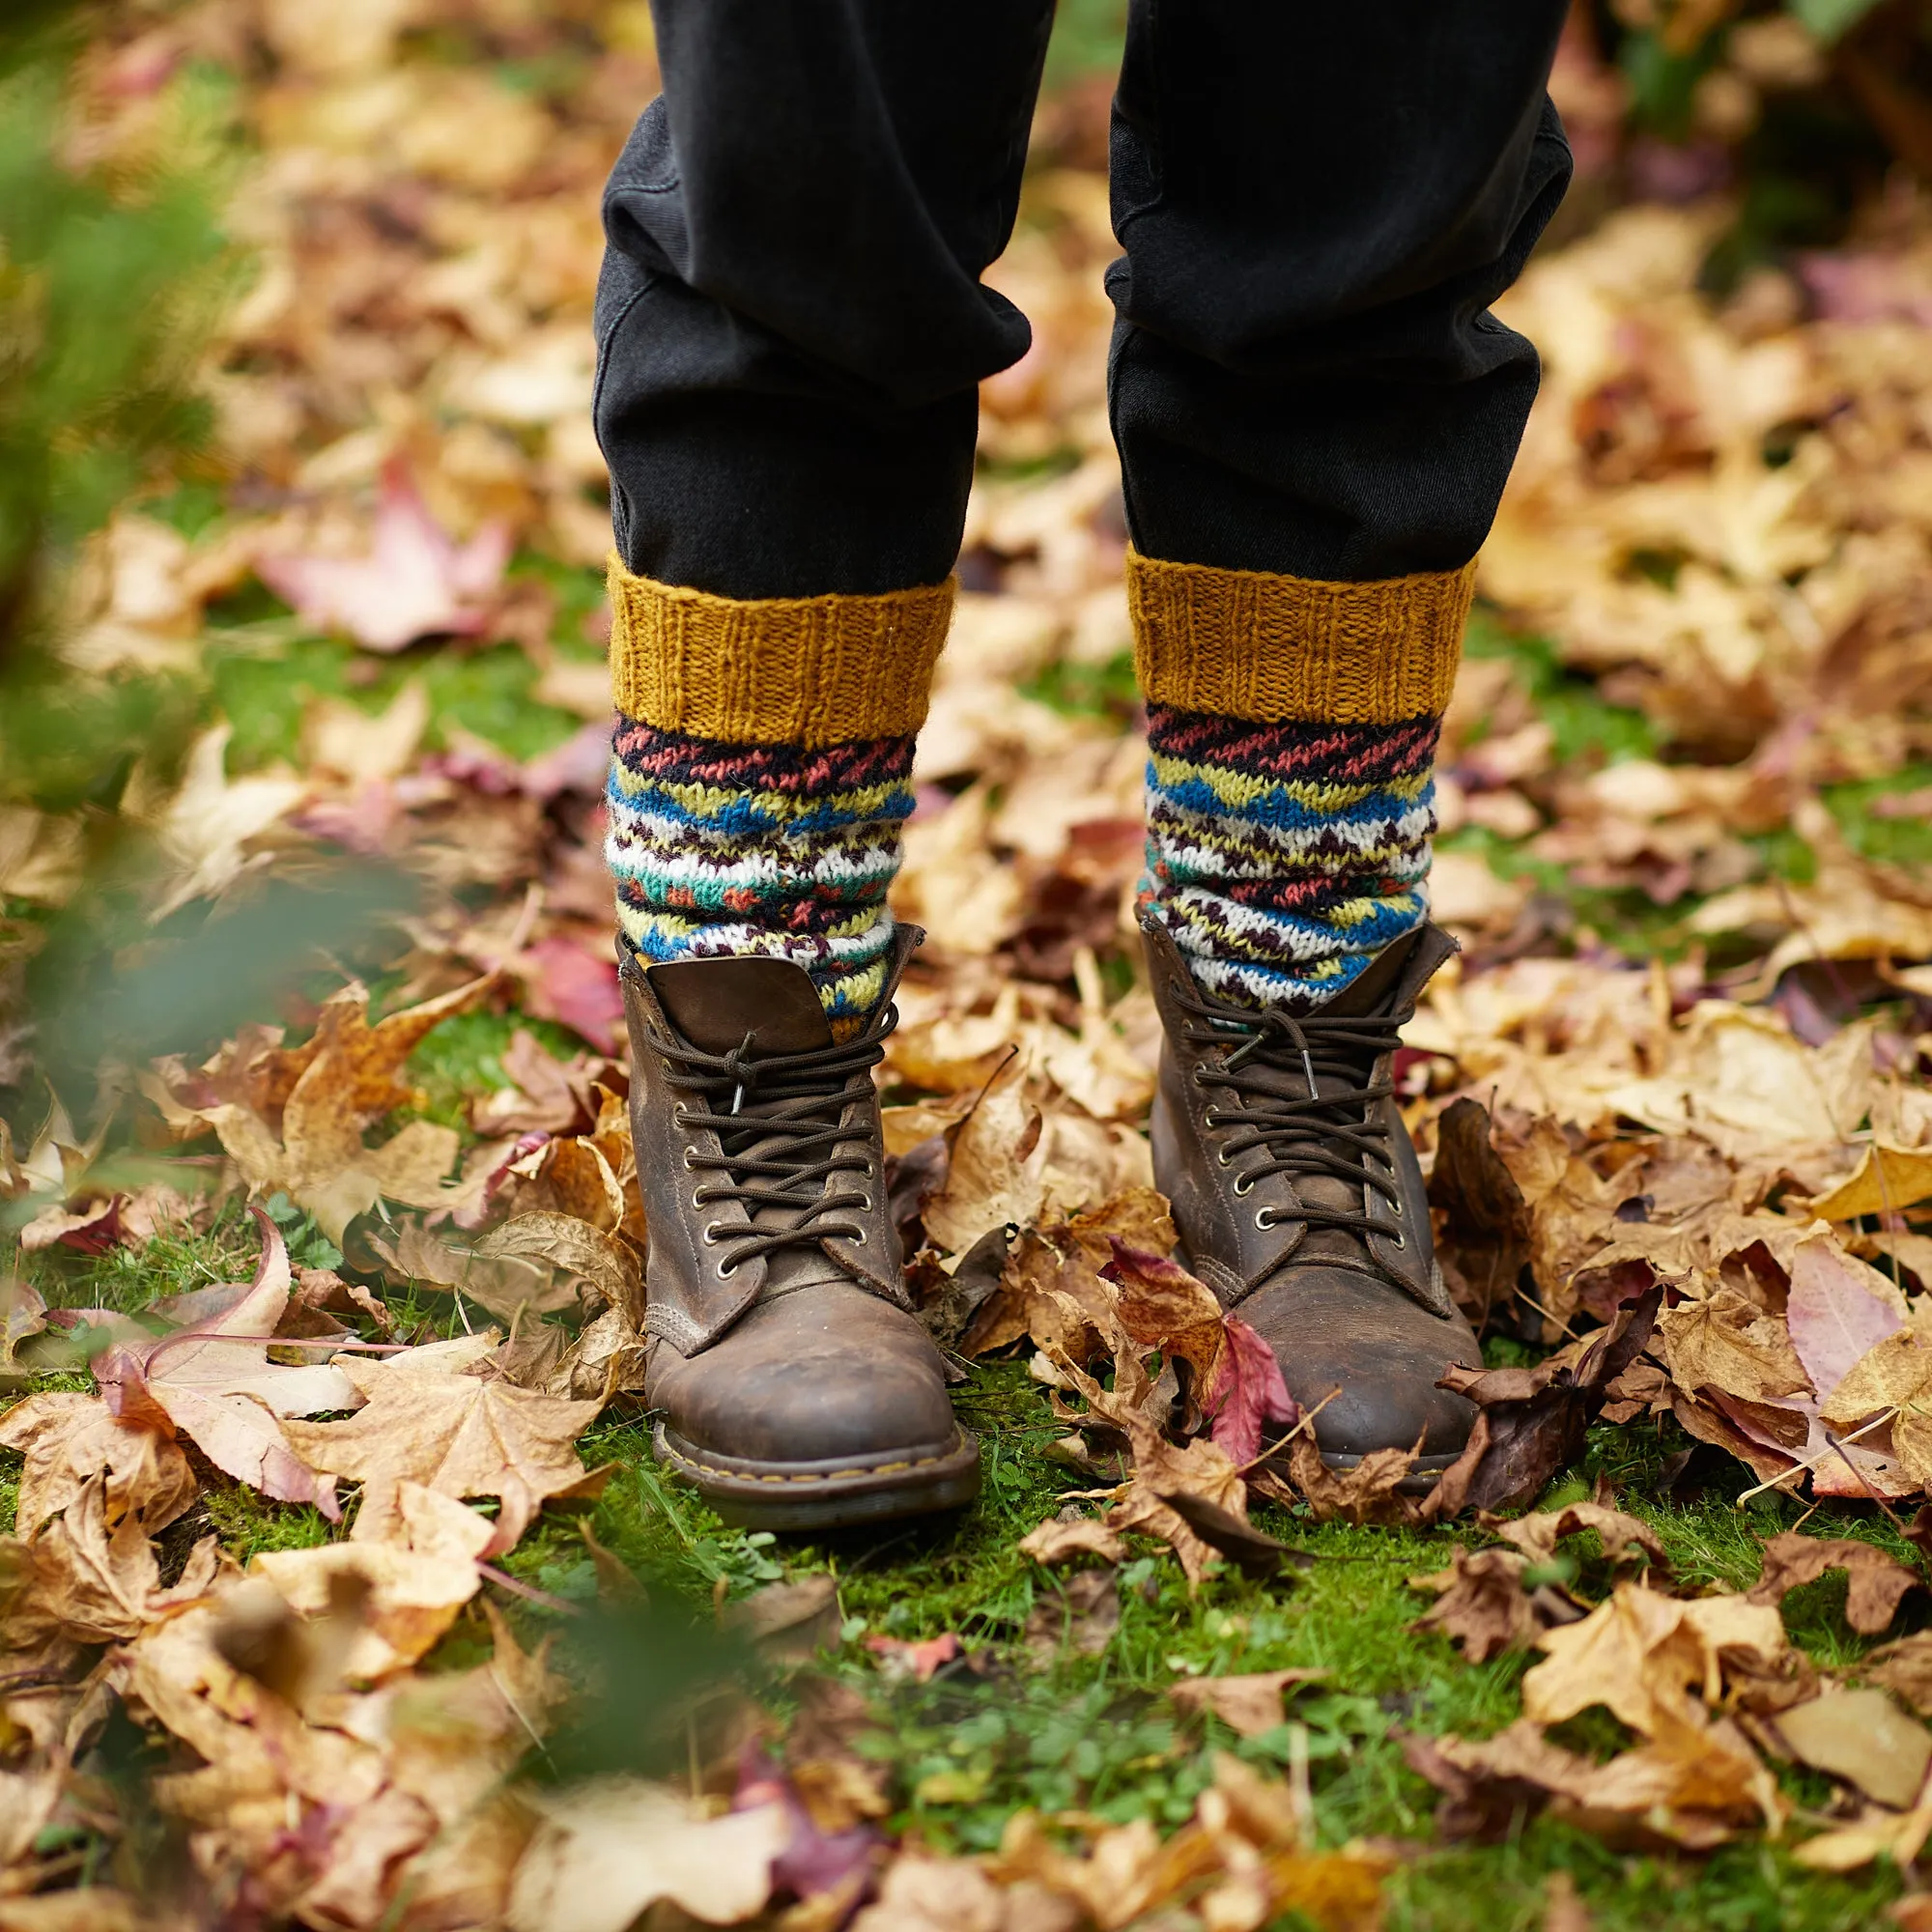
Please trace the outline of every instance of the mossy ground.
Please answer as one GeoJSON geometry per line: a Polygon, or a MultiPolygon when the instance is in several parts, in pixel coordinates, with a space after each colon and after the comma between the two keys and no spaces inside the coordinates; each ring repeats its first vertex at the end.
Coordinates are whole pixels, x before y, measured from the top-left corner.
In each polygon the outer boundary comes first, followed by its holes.
{"type": "MultiPolygon", "coordinates": [[[[1484,1735],[1512,1720],[1524,1657],[1470,1666],[1445,1639],[1411,1629],[1426,1601],[1404,1578],[1443,1567],[1463,1529],[1420,1535],[1319,1525],[1264,1508],[1260,1521],[1317,1559],[1305,1573],[1266,1585],[1219,1575],[1191,1597],[1171,1555],[1140,1544],[1121,1574],[1121,1625],[1103,1654],[1030,1661],[1018,1639],[1035,1606],[1064,1585],[1017,1553],[1016,1542],[1081,1485],[1040,1452],[1060,1430],[1019,1363],[980,1364],[956,1393],[985,1450],[985,1493],[960,1520],[814,1544],[730,1531],[655,1468],[640,1420],[603,1424],[582,1444],[585,1461],[617,1465],[588,1526],[666,1604],[698,1611],[780,1578],[828,1571],[838,1575],[847,1638],[831,1668],[866,1688],[887,1715],[896,1828],[951,1849],[987,1848],[1020,1805],[1175,1824],[1185,1817],[1218,1748],[1279,1768],[1305,1749],[1323,1840],[1375,1835],[1414,1847],[1389,1884],[1393,1926],[1490,1932],[1540,1924],[1550,1873],[1569,1871],[1599,1927],[1868,1926],[1901,1883],[1886,1869],[1848,1881],[1804,1873],[1780,1846],[1750,1841],[1704,1859],[1624,1856],[1575,1831],[1529,1820],[1498,1846],[1444,1847],[1432,1840],[1433,1792],[1402,1760],[1401,1730],[1484,1735]],[[1164,1693],[1180,1676],[1293,1666],[1329,1672],[1292,1705],[1293,1729],[1241,1741],[1213,1719],[1182,1718],[1164,1693]],[[949,1669],[927,1685],[886,1683],[861,1640],[867,1634],[920,1639],[952,1631],[991,1664],[985,1671],[949,1669]]],[[[228,644],[212,652],[213,699],[237,724],[230,761],[237,771],[295,753],[302,709],[319,693],[380,708],[410,675],[430,681],[438,734],[459,725],[528,757],[562,740],[577,721],[531,702],[529,662],[517,652],[405,653],[366,682],[347,646],[289,636],[287,617],[269,609],[230,611],[228,644]]],[[[1600,1472],[1618,1482],[1623,1504],[1654,1522],[1685,1585],[1740,1589],[1757,1575],[1762,1539],[1796,1521],[1801,1506],[1776,1495],[1735,1506],[1750,1478],[1719,1459],[1703,1492],[1680,1502],[1665,1496],[1662,1465],[1683,1440],[1643,1422],[1595,1431],[1583,1466],[1561,1477],[1551,1494],[1580,1494],[1600,1472]]],[[[158,1296],[249,1274],[260,1247],[256,1225],[232,1202],[209,1235],[88,1259],[63,1251],[25,1258],[25,1271],[53,1304],[134,1313],[158,1296]]],[[[1477,626],[1476,651],[1511,653],[1572,762],[1654,753],[1642,719],[1608,705],[1542,648],[1477,626]]],[[[510,1013],[450,1020],[425,1041],[411,1065],[431,1116],[460,1123],[468,1095],[503,1083],[499,1058],[521,1023],[560,1053],[577,1044],[564,1031],[510,1013]]],[[[240,1559],[341,1534],[313,1511],[276,1506],[239,1487],[216,1486],[195,1514],[240,1559]]],[[[594,1597],[597,1572],[573,1519],[548,1515],[502,1566],[518,1580],[569,1603],[594,1597]]],[[[1637,953],[1675,944],[1690,902],[1658,910],[1633,895],[1582,894],[1547,867],[1537,879],[1605,936],[1637,953]]],[[[1841,1578],[1795,1591],[1785,1606],[1793,1636],[1824,1663],[1849,1662],[1867,1645],[1844,1625],[1841,1578]]],[[[1121,719],[1132,694],[1120,668],[1039,683],[1046,701],[1121,719]]],[[[1847,829],[1891,857],[1923,828],[1872,815],[1869,786],[1833,800],[1847,829]]],[[[267,1203],[300,1263],[338,1266],[342,1257],[283,1196],[267,1203]]],[[[405,1333],[426,1340],[453,1319],[436,1295],[390,1292],[405,1333]]],[[[1814,1516],[1810,1528],[1897,1544],[1886,1521],[1847,1505],[1814,1516]]],[[[432,1664],[474,1660],[488,1636],[478,1611],[454,1630],[432,1664]]],[[[0,1526],[11,1526],[19,1459],[0,1452],[0,1526]]],[[[1576,1582],[1588,1595],[1608,1588],[1602,1560],[1579,1558],[1576,1582]]],[[[1567,1735],[1610,1749],[1616,1727],[1584,1719],[1567,1735]]],[[[539,1627],[561,1616],[505,1596],[516,1618],[539,1627]]],[[[560,587],[571,611],[595,589],[582,573],[560,587]]],[[[1518,850],[1490,854],[1503,870],[1535,867],[1518,850]]],[[[1816,1804],[1822,1789],[1793,1782],[1793,1796],[1816,1804]]]]}
{"type": "MultiPolygon", "coordinates": [[[[654,1465],[642,1418],[606,1420],[581,1444],[585,1463],[616,1465],[586,1525],[645,1585],[660,1612],[686,1605],[696,1616],[778,1579],[829,1572],[838,1578],[845,1640],[827,1667],[872,1696],[890,1727],[879,1747],[900,1807],[891,1824],[948,1850],[988,1850],[1020,1806],[1174,1826],[1186,1817],[1221,1748],[1281,1774],[1304,1751],[1323,1842],[1369,1836],[1412,1847],[1390,1882],[1391,1925],[1440,1932],[1540,1925],[1549,1874],[1567,1870],[1599,1927],[1848,1928],[1871,1924],[1901,1883],[1885,1868],[1848,1881],[1804,1872],[1781,1846],[1750,1840],[1707,1858],[1625,1855],[1549,1821],[1526,1821],[1500,1845],[1449,1847],[1433,1840],[1434,1792],[1403,1762],[1401,1731],[1486,1736],[1517,1716],[1524,1655],[1470,1666],[1445,1639],[1411,1627],[1428,1601],[1404,1579],[1446,1566],[1453,1543],[1481,1539],[1465,1527],[1419,1533],[1325,1525],[1266,1506],[1256,1520],[1316,1560],[1307,1569],[1265,1583],[1218,1573],[1191,1596],[1171,1554],[1139,1539],[1120,1575],[1121,1624],[1102,1655],[1032,1659],[1019,1640],[1031,1613],[1065,1584],[1017,1552],[1017,1541],[1084,1484],[1039,1453],[1059,1429],[1021,1363],[977,1365],[956,1397],[985,1449],[986,1489],[960,1518],[811,1541],[731,1530],[654,1465]],[[1248,1741],[1210,1718],[1183,1717],[1164,1694],[1181,1677],[1313,1667],[1329,1673],[1292,1701],[1289,1725],[1248,1741]],[[888,1681],[862,1641],[868,1634],[916,1640],[956,1632],[981,1667],[949,1667],[927,1684],[888,1681]]],[[[1770,1493],[1737,1506],[1749,1475],[1719,1460],[1705,1488],[1682,1502],[1664,1495],[1664,1461],[1684,1443],[1671,1425],[1598,1426],[1582,1463],[1557,1480],[1546,1501],[1582,1494],[1600,1473],[1620,1484],[1620,1502],[1655,1526],[1682,1587],[1742,1589],[1757,1577],[1762,1540],[1798,1520],[1803,1505],[1770,1493]]],[[[64,1303],[137,1309],[147,1297],[232,1275],[251,1259],[251,1223],[231,1212],[211,1236],[127,1255],[39,1263],[41,1287],[64,1303]]],[[[314,1510],[271,1504],[242,1487],[216,1486],[199,1507],[194,1533],[213,1529],[239,1559],[339,1535],[314,1510]]],[[[568,1603],[588,1603],[598,1579],[577,1518],[550,1513],[502,1564],[516,1579],[568,1603]]],[[[1785,1606],[1791,1635],[1822,1663],[1845,1664],[1870,1645],[1843,1622],[1844,1581],[1835,1576],[1792,1593],[1785,1606]]],[[[1882,1517],[1834,1504],[1811,1518],[1813,1532],[1855,1535],[1910,1554],[1882,1517]]],[[[1610,1574],[1588,1535],[1569,1546],[1580,1593],[1605,1594],[1610,1574]]],[[[1615,1723],[1593,1713],[1565,1732],[1573,1746],[1609,1750],[1620,1741],[1615,1723]]],[[[431,1663],[472,1660],[486,1634],[473,1611],[431,1663]]],[[[563,1628],[563,1614],[502,1595],[503,1605],[527,1631],[563,1628]]],[[[447,1310],[428,1298],[402,1311],[423,1337],[447,1324],[447,1310]]],[[[10,1522],[19,1460],[0,1454],[0,1523],[10,1522]]],[[[1791,1796],[1814,1806],[1825,1794],[1815,1782],[1790,1780],[1791,1796]]],[[[312,1233],[295,1216],[287,1230],[298,1245],[312,1233]]]]}

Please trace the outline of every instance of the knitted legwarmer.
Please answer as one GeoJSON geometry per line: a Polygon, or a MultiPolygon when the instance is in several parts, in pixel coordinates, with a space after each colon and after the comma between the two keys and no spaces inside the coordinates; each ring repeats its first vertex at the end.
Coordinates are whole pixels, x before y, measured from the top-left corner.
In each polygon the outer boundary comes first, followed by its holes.
{"type": "Polygon", "coordinates": [[[620,930],[636,953],[647,962],[753,954],[788,958],[810,971],[836,1029],[863,1021],[882,990],[893,927],[885,897],[901,859],[900,830],[913,808],[911,736],[859,741],[812,752],[794,746],[734,745],[666,730],[619,717],[609,786],[608,862],[615,884],[620,930]]]}
{"type": "Polygon", "coordinates": [[[901,857],[901,829],[914,805],[910,782],[913,749],[951,607],[951,584],[881,596],[737,601],[656,583],[612,561],[613,685],[619,713],[610,780],[608,854],[623,940],[644,961],[752,955],[789,958],[810,973],[838,1037],[856,1031],[879,1001],[894,929],[885,897],[901,857]]]}
{"type": "Polygon", "coordinates": [[[1128,576],[1139,668],[1149,702],[1148,864],[1140,902],[1177,942],[1205,991],[1249,1009],[1313,1009],[1350,984],[1387,944],[1423,923],[1435,810],[1433,761],[1468,605],[1469,571],[1364,583],[1334,583],[1132,558],[1128,576]]]}

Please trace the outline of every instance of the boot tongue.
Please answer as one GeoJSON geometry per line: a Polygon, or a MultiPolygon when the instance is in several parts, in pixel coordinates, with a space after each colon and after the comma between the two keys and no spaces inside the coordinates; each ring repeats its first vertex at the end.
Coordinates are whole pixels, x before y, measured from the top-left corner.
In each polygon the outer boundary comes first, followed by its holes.
{"type": "Polygon", "coordinates": [[[1350,985],[1319,1010],[1339,1017],[1366,1016],[1385,1010],[1406,1011],[1439,966],[1459,950],[1455,940],[1431,923],[1389,943],[1350,985]]]}
{"type": "Polygon", "coordinates": [[[646,968],[646,977],[675,1033],[700,1052],[723,1055],[740,1047],[753,1033],[754,1055],[799,1053],[832,1045],[831,1028],[816,989],[806,969],[788,960],[748,956],[659,963],[646,968]]]}

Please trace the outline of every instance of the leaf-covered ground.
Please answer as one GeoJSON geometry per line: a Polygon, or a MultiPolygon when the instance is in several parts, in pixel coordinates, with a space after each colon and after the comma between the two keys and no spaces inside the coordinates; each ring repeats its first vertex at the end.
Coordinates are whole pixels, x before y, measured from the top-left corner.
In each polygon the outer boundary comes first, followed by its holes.
{"type": "MultiPolygon", "coordinates": [[[[647,10],[634,0],[530,10],[504,0],[201,0],[102,22],[71,73],[57,165],[128,203],[184,168],[221,211],[235,288],[194,379],[213,412],[205,451],[143,475],[64,580],[56,677],[0,691],[0,1211],[14,1250],[0,1287],[0,1926],[581,1927],[740,1922],[816,1928],[1824,1926],[1932,1923],[1916,1862],[1932,1828],[1932,833],[1930,227],[1896,186],[1816,244],[1766,246],[1749,188],[1658,160],[1657,57],[1568,41],[1555,83],[1584,163],[1570,215],[1505,304],[1545,352],[1546,385],[1494,538],[1444,750],[1436,909],[1465,945],[1419,1014],[1400,1067],[1453,1288],[1485,1323],[1484,1438],[1428,1499],[1401,1491],[1402,1457],[1338,1483],[1288,1442],[1255,1462],[1264,1388],[1215,1399],[1242,1340],[1165,1256],[1143,1131],[1157,1037],[1130,921],[1142,757],[1120,581],[1124,538],[1104,410],[1103,8],[1063,16],[1018,233],[991,278],[1034,318],[1036,351],[984,387],[981,464],[897,906],[930,930],[882,1077],[912,1282],[985,1452],[985,1493],[964,1519],[811,1542],[729,1531],[655,1467],[637,1389],[641,1253],[598,804],[606,748],[603,471],[587,427],[598,182],[655,80],[647,10]],[[1208,1402],[1177,1417],[1156,1374],[1179,1356],[1208,1402]]],[[[1768,127],[1820,79],[1737,31],[1698,70],[1757,89],[1768,127]]]]}

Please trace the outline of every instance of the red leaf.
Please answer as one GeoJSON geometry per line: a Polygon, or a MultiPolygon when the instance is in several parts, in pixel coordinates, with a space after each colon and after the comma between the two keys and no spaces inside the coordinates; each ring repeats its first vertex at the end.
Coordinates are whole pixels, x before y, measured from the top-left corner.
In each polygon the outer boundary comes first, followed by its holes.
{"type": "Polygon", "coordinates": [[[552,936],[529,947],[514,967],[526,981],[528,1011],[568,1025],[603,1053],[614,1053],[624,1003],[614,961],[609,957],[597,958],[564,938],[552,936]]]}
{"type": "Polygon", "coordinates": [[[1291,1428],[1300,1420],[1300,1409],[1285,1385],[1281,1368],[1268,1345],[1255,1329],[1236,1316],[1226,1317],[1227,1337],[1215,1380],[1203,1402],[1203,1410],[1211,1420],[1210,1437],[1237,1466],[1249,1463],[1258,1456],[1265,1423],[1275,1422],[1291,1428]]]}
{"type": "Polygon", "coordinates": [[[487,627],[490,613],[484,602],[497,587],[510,554],[510,534],[501,525],[490,525],[459,548],[434,520],[398,459],[384,467],[371,554],[359,558],[298,555],[258,557],[257,577],[311,624],[343,630],[369,650],[393,654],[421,637],[440,634],[473,635],[487,627]]]}
{"type": "Polygon", "coordinates": [[[963,1656],[963,1649],[957,1634],[949,1632],[932,1638],[921,1641],[906,1641],[876,1634],[868,1635],[864,1639],[865,1648],[876,1655],[891,1674],[923,1682],[929,1681],[940,1667],[963,1656]]]}

